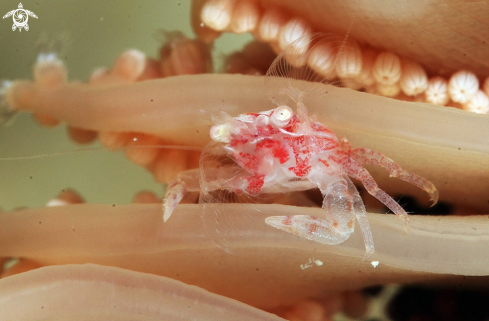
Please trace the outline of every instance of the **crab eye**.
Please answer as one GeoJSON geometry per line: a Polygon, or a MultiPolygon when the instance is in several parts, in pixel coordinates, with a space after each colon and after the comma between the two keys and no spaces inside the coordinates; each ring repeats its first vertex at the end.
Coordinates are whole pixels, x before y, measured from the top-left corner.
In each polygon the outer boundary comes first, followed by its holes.
{"type": "Polygon", "coordinates": [[[293,111],[290,107],[283,105],[285,106],[280,106],[276,108],[271,116],[271,120],[274,125],[278,127],[282,127],[288,124],[289,120],[291,119],[293,115],[293,111]]]}
{"type": "Polygon", "coordinates": [[[229,143],[230,141],[230,133],[229,126],[227,125],[214,125],[210,130],[210,135],[212,140],[225,143],[229,143]]]}

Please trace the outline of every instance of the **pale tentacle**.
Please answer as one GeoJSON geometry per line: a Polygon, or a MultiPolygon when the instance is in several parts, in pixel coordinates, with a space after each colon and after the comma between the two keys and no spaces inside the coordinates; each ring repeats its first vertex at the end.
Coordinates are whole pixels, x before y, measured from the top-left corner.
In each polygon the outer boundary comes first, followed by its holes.
{"type": "Polygon", "coordinates": [[[404,170],[391,159],[376,151],[365,148],[357,148],[351,150],[349,156],[361,164],[369,164],[382,167],[386,169],[391,177],[395,177],[414,185],[425,191],[430,195],[430,199],[433,203],[432,206],[437,203],[439,194],[434,184],[420,176],[410,173],[404,170]]]}

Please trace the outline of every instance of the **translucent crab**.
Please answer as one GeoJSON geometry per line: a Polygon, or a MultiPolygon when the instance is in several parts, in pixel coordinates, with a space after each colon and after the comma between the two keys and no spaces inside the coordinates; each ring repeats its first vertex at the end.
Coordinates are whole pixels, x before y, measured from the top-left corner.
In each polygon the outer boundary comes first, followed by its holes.
{"type": "Polygon", "coordinates": [[[397,177],[426,191],[434,205],[438,199],[438,191],[432,183],[421,177],[404,170],[392,160],[378,152],[364,148],[353,148],[345,137],[339,138],[325,125],[315,120],[315,116],[309,116],[304,99],[305,95],[324,95],[327,91],[324,82],[334,77],[343,54],[348,54],[356,48],[339,39],[337,48],[329,35],[322,35],[301,39],[276,59],[267,74],[266,86],[269,90],[270,98],[279,106],[274,109],[257,113],[248,113],[233,117],[223,112],[214,119],[215,124],[209,132],[213,142],[206,147],[200,162],[200,169],[182,172],[169,186],[164,205],[164,221],[168,220],[173,210],[187,191],[199,192],[205,225],[221,248],[229,251],[225,240],[220,239],[219,230],[229,215],[220,209],[219,204],[229,200],[228,194],[256,196],[301,191],[318,188],[324,197],[322,205],[324,215],[320,217],[302,215],[266,217],[265,224],[319,243],[334,245],[346,241],[354,230],[356,217],[362,233],[366,249],[365,260],[374,252],[374,243],[363,202],[350,177],[359,180],[368,192],[379,200],[403,221],[405,230],[409,230],[409,217],[403,208],[380,188],[362,164],[370,164],[385,168],[392,177],[397,177]],[[324,63],[314,71],[310,68],[314,53],[325,45],[337,52],[335,61],[324,63]],[[290,78],[304,80],[304,88],[293,87],[286,81],[290,78]],[[291,106],[297,107],[295,114],[291,106]]]}

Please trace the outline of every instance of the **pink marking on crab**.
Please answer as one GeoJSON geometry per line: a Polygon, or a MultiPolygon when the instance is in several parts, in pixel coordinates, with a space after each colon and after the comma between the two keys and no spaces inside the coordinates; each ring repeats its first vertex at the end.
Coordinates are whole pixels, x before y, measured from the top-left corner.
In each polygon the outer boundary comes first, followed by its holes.
{"type": "MultiPolygon", "coordinates": [[[[359,180],[370,194],[378,199],[403,220],[405,231],[409,230],[409,217],[402,207],[380,188],[370,174],[361,164],[369,164],[383,167],[393,176],[408,182],[426,191],[434,204],[438,199],[438,192],[432,183],[421,177],[404,170],[390,159],[375,151],[363,148],[352,149],[348,141],[344,138],[338,139],[328,127],[310,118],[300,94],[295,94],[301,114],[288,113],[291,109],[286,106],[279,106],[273,111],[245,114],[234,118],[230,118],[228,125],[233,134],[229,144],[218,141],[211,144],[220,144],[220,150],[213,145],[204,152],[200,170],[201,200],[207,202],[218,203],[226,200],[210,196],[213,191],[223,190],[240,195],[256,196],[262,193],[280,193],[319,188],[324,198],[323,202],[324,216],[320,217],[298,216],[289,217],[275,216],[267,218],[265,222],[269,225],[309,240],[325,244],[337,244],[346,240],[354,230],[354,221],[356,217],[362,231],[366,250],[365,260],[374,252],[373,240],[362,199],[349,177],[359,180]],[[209,159],[215,162],[219,158],[225,162],[212,165],[204,159],[209,159]],[[279,114],[280,119],[272,119],[279,114]]],[[[181,182],[169,187],[168,195],[173,206],[183,191],[181,182]]],[[[211,213],[203,215],[213,215],[218,229],[221,223],[221,217],[217,205],[213,205],[211,213]]],[[[296,88],[287,88],[287,92],[293,92],[296,88]]]]}

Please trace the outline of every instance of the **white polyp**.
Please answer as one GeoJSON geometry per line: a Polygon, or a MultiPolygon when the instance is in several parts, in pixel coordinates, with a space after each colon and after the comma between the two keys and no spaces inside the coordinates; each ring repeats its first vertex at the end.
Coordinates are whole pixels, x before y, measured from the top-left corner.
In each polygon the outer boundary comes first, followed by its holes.
{"type": "Polygon", "coordinates": [[[205,73],[208,68],[209,61],[207,47],[196,41],[185,40],[175,41],[172,45],[173,48],[171,54],[167,57],[174,75],[198,74],[205,73]]]}
{"type": "Polygon", "coordinates": [[[370,86],[374,84],[375,80],[372,74],[373,66],[377,57],[378,52],[370,48],[362,49],[362,70],[355,79],[366,86],[370,86]]]}
{"type": "Polygon", "coordinates": [[[233,10],[233,0],[211,0],[206,2],[202,9],[201,14],[201,19],[204,23],[206,25],[212,29],[219,31],[225,30],[230,24],[233,10]]]}
{"type": "Polygon", "coordinates": [[[401,76],[401,63],[400,58],[396,55],[390,52],[383,52],[377,56],[373,68],[373,76],[376,82],[380,84],[387,85],[392,85],[398,82],[401,76]]]}
{"type": "Polygon", "coordinates": [[[350,42],[346,42],[343,46],[341,46],[337,55],[335,65],[335,70],[337,75],[341,78],[350,78],[355,77],[359,75],[362,69],[362,53],[358,44],[350,42]]]}
{"type": "Polygon", "coordinates": [[[488,95],[481,90],[478,90],[474,96],[470,101],[465,104],[463,104],[463,109],[466,110],[481,114],[488,114],[489,112],[489,99],[488,95]]]}
{"type": "Polygon", "coordinates": [[[258,34],[260,38],[264,41],[268,42],[277,41],[279,36],[280,31],[287,21],[285,15],[279,10],[275,8],[271,8],[266,11],[263,15],[259,23],[258,28],[258,34]]]}
{"type": "Polygon", "coordinates": [[[425,98],[427,102],[438,105],[445,105],[449,102],[449,98],[447,90],[448,85],[448,81],[441,77],[433,77],[428,80],[427,88],[425,91],[425,98]]]}
{"type": "Polygon", "coordinates": [[[483,83],[482,88],[482,89],[486,94],[487,95],[489,96],[489,76],[488,76],[483,83]]]}
{"type": "Polygon", "coordinates": [[[231,23],[231,30],[235,33],[239,34],[241,33],[252,32],[256,28],[260,16],[259,9],[255,2],[244,0],[237,2],[234,8],[231,23]]]}
{"type": "Polygon", "coordinates": [[[53,199],[49,200],[46,204],[47,207],[51,207],[60,206],[70,205],[70,203],[64,200],[55,198],[56,199],[53,199]]]}
{"type": "Polygon", "coordinates": [[[104,67],[100,67],[100,68],[95,69],[91,74],[88,80],[88,83],[96,83],[103,82],[103,80],[109,73],[109,72],[108,68],[104,67]]]}
{"type": "Polygon", "coordinates": [[[122,79],[129,81],[136,81],[141,75],[145,68],[146,56],[143,52],[135,49],[131,49],[124,52],[117,58],[114,64],[113,69],[113,74],[122,79]]]}
{"type": "Polygon", "coordinates": [[[300,41],[297,47],[293,48],[295,54],[299,55],[302,54],[308,50],[307,46],[301,47],[299,44],[309,44],[308,37],[310,37],[312,30],[308,23],[304,20],[299,18],[293,18],[286,23],[281,29],[279,35],[279,45],[283,51],[288,46],[301,37],[305,41],[300,41]]]}
{"type": "Polygon", "coordinates": [[[478,79],[476,75],[469,71],[463,70],[459,71],[452,75],[448,83],[448,93],[450,97],[453,101],[458,103],[465,104],[473,98],[479,89],[479,83],[478,79]]]}
{"type": "Polygon", "coordinates": [[[424,69],[419,64],[412,61],[407,60],[403,60],[401,64],[402,66],[402,74],[399,83],[401,89],[406,95],[411,96],[415,96],[423,92],[427,89],[428,84],[428,80],[427,75],[424,69]]]}
{"type": "Polygon", "coordinates": [[[67,83],[67,71],[65,66],[63,62],[59,59],[55,53],[40,53],[37,58],[37,60],[33,67],[33,76],[36,83],[42,86],[49,87],[55,87],[67,83]]]}
{"type": "Polygon", "coordinates": [[[324,42],[320,42],[320,43],[311,48],[307,60],[308,65],[312,70],[328,79],[333,78],[335,75],[333,66],[336,57],[336,53],[330,43],[324,42]]]}
{"type": "Polygon", "coordinates": [[[391,97],[397,96],[400,92],[401,90],[399,84],[393,84],[387,85],[378,83],[376,86],[377,90],[377,93],[382,96],[391,97]]]}

